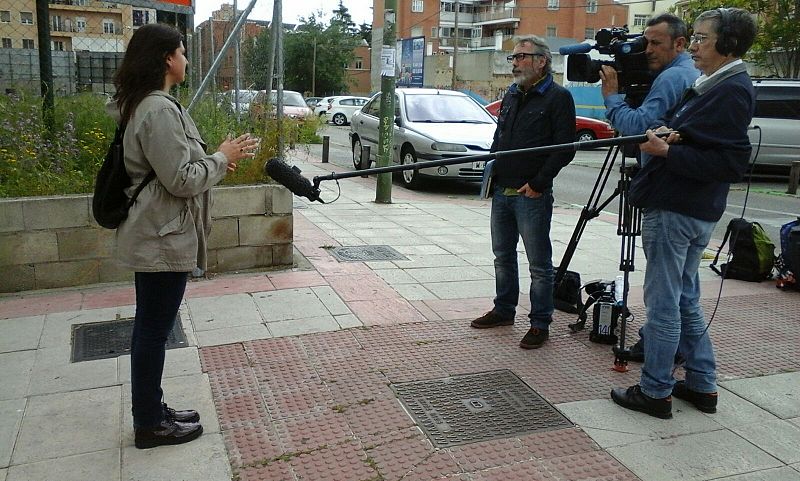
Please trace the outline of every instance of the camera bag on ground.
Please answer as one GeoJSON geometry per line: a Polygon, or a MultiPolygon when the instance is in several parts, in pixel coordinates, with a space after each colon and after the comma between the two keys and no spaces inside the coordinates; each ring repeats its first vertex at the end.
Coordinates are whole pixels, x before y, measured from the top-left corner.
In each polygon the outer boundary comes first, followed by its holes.
{"type": "Polygon", "coordinates": [[[129,209],[133,204],[141,191],[155,176],[155,171],[149,172],[143,181],[137,187],[129,200],[124,191],[133,184],[125,168],[124,163],[123,139],[125,127],[123,126],[116,129],[114,138],[109,148],[95,180],[92,203],[92,210],[94,218],[100,226],[110,229],[116,229],[127,218],[129,209]]]}
{"type": "MultiPolygon", "coordinates": [[[[554,306],[557,310],[572,314],[584,312],[582,299],[580,273],[567,270],[564,275],[560,283],[554,282],[554,306]]],[[[553,268],[557,271],[558,267],[553,268]]]]}
{"type": "Polygon", "coordinates": [[[776,287],[787,290],[793,289],[800,290],[800,282],[798,282],[798,271],[800,271],[800,217],[798,219],[785,224],[780,228],[780,238],[781,254],[775,259],[776,281],[776,287]]]}
{"type": "Polygon", "coordinates": [[[753,282],[759,282],[771,278],[772,270],[775,260],[774,251],[775,247],[758,222],[750,222],[742,218],[731,219],[728,225],[722,242],[710,267],[715,272],[725,278],[735,279],[753,282]],[[729,251],[732,255],[731,261],[716,267],[721,251],[730,239],[729,251]]]}

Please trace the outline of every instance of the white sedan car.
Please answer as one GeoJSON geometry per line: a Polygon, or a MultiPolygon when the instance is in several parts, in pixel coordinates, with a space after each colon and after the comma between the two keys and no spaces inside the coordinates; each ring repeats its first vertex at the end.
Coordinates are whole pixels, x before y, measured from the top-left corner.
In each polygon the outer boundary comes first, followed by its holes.
{"type": "MultiPolygon", "coordinates": [[[[455,158],[489,153],[496,127],[496,119],[474,100],[465,94],[458,91],[422,88],[396,88],[396,98],[392,161],[396,164],[413,164],[424,161],[455,158]]],[[[381,94],[376,94],[362,109],[352,116],[350,137],[354,164],[358,169],[369,165],[362,157],[362,146],[370,146],[370,159],[374,159],[377,153],[381,94]]],[[[399,176],[406,187],[412,189],[418,187],[421,177],[481,181],[486,161],[475,161],[465,163],[405,170],[399,176]]]]}
{"type": "Polygon", "coordinates": [[[329,105],[326,114],[328,120],[338,126],[342,126],[348,124],[354,113],[359,110],[371,100],[367,97],[345,96],[335,98],[329,105]]]}

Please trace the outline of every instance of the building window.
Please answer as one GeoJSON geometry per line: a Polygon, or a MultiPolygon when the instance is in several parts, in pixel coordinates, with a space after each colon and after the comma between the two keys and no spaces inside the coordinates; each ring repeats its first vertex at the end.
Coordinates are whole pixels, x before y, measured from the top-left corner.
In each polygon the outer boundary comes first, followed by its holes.
{"type": "Polygon", "coordinates": [[[133,26],[137,27],[145,25],[150,23],[149,18],[149,11],[143,10],[138,10],[134,9],[132,18],[133,22],[133,26]]]}
{"type": "Polygon", "coordinates": [[[34,40],[32,39],[23,39],[22,41],[23,49],[35,49],[34,40]]]}
{"type": "Polygon", "coordinates": [[[454,12],[454,3],[452,2],[441,2],[440,11],[443,12],[454,12]]]}
{"type": "Polygon", "coordinates": [[[11,49],[12,47],[12,42],[11,38],[2,38],[2,48],[5,49],[11,49]]]}
{"type": "Polygon", "coordinates": [[[645,27],[647,22],[649,19],[649,15],[635,14],[634,17],[634,27],[645,27]]]}
{"type": "Polygon", "coordinates": [[[423,12],[424,2],[423,0],[412,0],[411,7],[411,11],[415,13],[418,13],[423,12]]]}
{"type": "Polygon", "coordinates": [[[53,15],[49,18],[51,18],[51,22],[52,30],[55,31],[64,31],[64,24],[60,15],[53,15]]]}
{"type": "Polygon", "coordinates": [[[587,0],[586,7],[586,12],[589,13],[597,13],[597,0],[587,0]]]}
{"type": "Polygon", "coordinates": [[[33,25],[33,13],[31,12],[20,12],[20,22],[23,24],[29,25],[33,25]]]}
{"type": "Polygon", "coordinates": [[[11,21],[11,15],[10,11],[6,10],[2,10],[4,11],[0,11],[0,23],[10,23],[11,21]]]}
{"type": "Polygon", "coordinates": [[[354,63],[355,70],[356,69],[363,69],[363,59],[359,57],[356,57],[354,63]]]}
{"type": "Polygon", "coordinates": [[[115,32],[115,28],[114,23],[112,20],[104,19],[103,22],[103,30],[105,34],[114,34],[115,32]]]}
{"type": "Polygon", "coordinates": [[[593,28],[586,28],[585,31],[585,39],[594,39],[595,35],[595,29],[593,28]]]}
{"type": "Polygon", "coordinates": [[[551,10],[555,10],[559,9],[559,0],[548,0],[547,4],[547,8],[551,10]]]}
{"type": "Polygon", "coordinates": [[[72,0],[72,4],[76,6],[87,6],[88,2],[88,0],[72,0]]]}
{"type": "Polygon", "coordinates": [[[431,30],[431,38],[437,38],[438,31],[437,27],[432,27],[431,30]]]}
{"type": "Polygon", "coordinates": [[[63,51],[65,50],[63,41],[52,41],[52,50],[57,51],[63,51]]]}
{"type": "Polygon", "coordinates": [[[549,37],[556,37],[557,35],[557,27],[554,25],[548,25],[546,29],[546,36],[549,37]]]}
{"type": "Polygon", "coordinates": [[[75,21],[76,27],[76,31],[79,32],[85,32],[86,30],[86,19],[83,17],[77,17],[75,21]]]}

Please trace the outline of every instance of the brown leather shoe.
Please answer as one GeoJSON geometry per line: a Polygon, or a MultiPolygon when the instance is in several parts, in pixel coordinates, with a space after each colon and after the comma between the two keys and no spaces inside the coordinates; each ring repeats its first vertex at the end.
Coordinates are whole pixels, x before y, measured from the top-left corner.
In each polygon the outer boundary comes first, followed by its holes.
{"type": "Polygon", "coordinates": [[[514,324],[514,316],[508,317],[502,316],[498,314],[493,310],[492,310],[481,316],[471,322],[471,327],[480,329],[491,328],[501,326],[508,326],[514,324]]]}
{"type": "Polygon", "coordinates": [[[536,349],[541,347],[546,342],[549,337],[549,330],[545,330],[537,328],[531,327],[529,330],[520,342],[520,347],[524,349],[536,349]]]}
{"type": "Polygon", "coordinates": [[[168,420],[164,420],[157,426],[150,428],[135,428],[135,446],[139,449],[146,449],[164,445],[174,445],[186,443],[195,439],[201,435],[203,431],[202,425],[198,423],[184,423],[168,420]]]}
{"type": "Polygon", "coordinates": [[[169,407],[166,403],[162,403],[162,408],[164,412],[165,419],[175,421],[186,423],[198,423],[200,420],[200,416],[198,412],[194,410],[176,410],[169,407]]]}

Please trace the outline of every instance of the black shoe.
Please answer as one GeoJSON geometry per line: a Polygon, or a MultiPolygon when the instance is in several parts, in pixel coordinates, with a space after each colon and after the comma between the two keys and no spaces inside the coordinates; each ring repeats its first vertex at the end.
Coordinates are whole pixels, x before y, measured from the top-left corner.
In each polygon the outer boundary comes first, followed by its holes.
{"type": "Polygon", "coordinates": [[[626,389],[622,388],[614,388],[611,392],[611,397],[614,402],[625,408],[641,412],[656,417],[663,419],[672,419],[672,401],[671,396],[660,399],[650,397],[643,393],[639,385],[637,384],[626,389]]]}
{"type": "Polygon", "coordinates": [[[145,449],[165,445],[174,445],[186,443],[195,439],[201,435],[203,431],[202,425],[198,423],[184,423],[166,420],[161,422],[158,426],[151,428],[135,428],[135,446],[139,449],[145,449]]]}
{"type": "Polygon", "coordinates": [[[627,357],[627,360],[632,362],[643,363],[644,361],[644,341],[641,337],[635,344],[630,347],[627,357]]]}
{"type": "Polygon", "coordinates": [[[549,337],[549,330],[539,329],[532,326],[520,342],[520,347],[524,349],[535,349],[539,348],[546,342],[549,337]]]}
{"type": "Polygon", "coordinates": [[[200,416],[198,412],[194,410],[176,410],[168,407],[166,403],[162,403],[162,407],[164,411],[165,417],[168,420],[180,422],[185,423],[198,423],[200,420],[200,416]]]}
{"type": "Polygon", "coordinates": [[[493,310],[492,310],[471,322],[471,327],[481,329],[512,325],[514,324],[514,317],[505,317],[498,314],[493,310]]]}
{"type": "Polygon", "coordinates": [[[677,381],[673,388],[672,395],[679,399],[689,402],[699,410],[705,413],[715,413],[717,410],[718,393],[703,393],[690,390],[686,386],[685,381],[677,381]]]}

